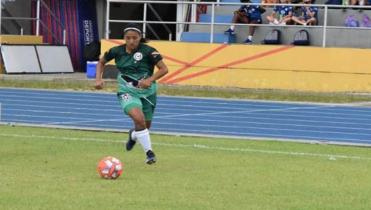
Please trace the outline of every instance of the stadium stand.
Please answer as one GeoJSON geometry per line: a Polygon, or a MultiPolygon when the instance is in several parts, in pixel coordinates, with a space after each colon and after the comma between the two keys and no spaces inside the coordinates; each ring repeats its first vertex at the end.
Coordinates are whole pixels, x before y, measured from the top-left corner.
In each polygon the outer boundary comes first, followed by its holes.
{"type": "MultiPolygon", "coordinates": [[[[326,46],[331,47],[342,47],[365,48],[371,48],[371,40],[366,37],[371,37],[371,30],[367,30],[355,28],[333,28],[334,26],[339,27],[344,27],[345,18],[353,14],[360,22],[364,16],[371,17],[371,10],[329,8],[327,19],[327,37],[326,46]]],[[[267,33],[273,29],[279,29],[282,33],[282,44],[291,44],[295,33],[305,27],[291,27],[287,26],[283,27],[271,26],[261,26],[257,28],[253,42],[255,44],[260,44],[267,33]]],[[[248,26],[236,26],[236,38],[224,34],[224,32],[228,26],[216,25],[214,27],[215,38],[213,41],[216,43],[241,43],[247,38],[248,26]]],[[[210,38],[210,25],[199,25],[191,24],[188,32],[184,32],[181,38],[182,41],[193,42],[208,42],[210,38]]],[[[215,7],[215,14],[214,23],[230,23],[232,19],[234,11],[240,7],[238,6],[221,5],[215,7]]],[[[306,27],[305,29],[309,32],[312,46],[322,46],[323,29],[320,27],[306,27]]],[[[208,6],[205,14],[201,14],[199,18],[199,22],[204,23],[211,23],[211,6],[208,6]]],[[[318,19],[318,26],[324,26],[324,8],[319,8],[318,19]]],[[[266,11],[263,15],[263,23],[267,24],[266,16],[272,13],[272,8],[266,8],[266,11]]],[[[239,2],[235,0],[223,0],[220,2],[239,2]]],[[[325,0],[316,1],[316,4],[321,4],[325,3],[325,0]]]]}

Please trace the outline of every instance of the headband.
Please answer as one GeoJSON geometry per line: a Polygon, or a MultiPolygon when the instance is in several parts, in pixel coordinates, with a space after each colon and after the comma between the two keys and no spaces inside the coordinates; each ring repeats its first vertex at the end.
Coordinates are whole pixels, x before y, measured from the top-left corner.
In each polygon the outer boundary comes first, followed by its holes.
{"type": "Polygon", "coordinates": [[[130,30],[133,30],[139,33],[140,34],[142,34],[141,30],[137,28],[133,27],[129,27],[124,29],[124,33],[125,33],[130,30]]]}

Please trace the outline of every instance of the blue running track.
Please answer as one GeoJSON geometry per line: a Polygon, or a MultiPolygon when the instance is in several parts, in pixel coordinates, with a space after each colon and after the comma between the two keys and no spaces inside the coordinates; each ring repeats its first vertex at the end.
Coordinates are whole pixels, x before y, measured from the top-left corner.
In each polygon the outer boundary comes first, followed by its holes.
{"type": "MultiPolygon", "coordinates": [[[[157,133],[205,136],[221,136],[237,138],[275,139],[279,140],[313,142],[322,142],[334,144],[360,145],[371,146],[371,107],[354,106],[348,105],[291,103],[260,101],[212,99],[180,97],[170,97],[160,96],[155,116],[151,130],[157,133]]],[[[87,129],[119,130],[125,131],[132,127],[132,123],[129,118],[124,115],[120,108],[115,94],[54,91],[23,89],[0,88],[1,118],[1,124],[15,123],[40,126],[63,127],[87,129]]]]}

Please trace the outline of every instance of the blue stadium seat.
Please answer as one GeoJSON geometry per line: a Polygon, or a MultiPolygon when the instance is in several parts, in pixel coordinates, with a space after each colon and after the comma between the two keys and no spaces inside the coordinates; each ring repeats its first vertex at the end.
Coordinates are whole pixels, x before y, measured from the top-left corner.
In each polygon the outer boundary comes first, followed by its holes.
{"type": "MultiPolygon", "coordinates": [[[[233,14],[229,15],[215,15],[214,22],[217,23],[230,23],[232,22],[233,14]]],[[[211,14],[201,14],[200,17],[199,22],[205,22],[210,23],[211,21],[211,14]]]]}
{"type": "MultiPolygon", "coordinates": [[[[183,32],[181,36],[181,41],[188,42],[204,42],[209,43],[210,41],[210,33],[205,33],[207,32],[201,33],[203,32],[183,32]]],[[[215,34],[214,35],[214,43],[235,43],[235,36],[226,35],[226,34],[217,33],[215,34]]]]}

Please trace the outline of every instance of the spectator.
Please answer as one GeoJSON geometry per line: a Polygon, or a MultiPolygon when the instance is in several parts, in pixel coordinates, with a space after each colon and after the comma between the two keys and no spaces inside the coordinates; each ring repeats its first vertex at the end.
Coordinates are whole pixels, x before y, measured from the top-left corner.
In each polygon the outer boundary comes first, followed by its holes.
{"type": "MultiPolygon", "coordinates": [[[[232,20],[232,24],[229,29],[224,32],[233,35],[235,35],[235,23],[259,24],[263,23],[262,22],[262,19],[261,14],[265,12],[265,10],[261,7],[257,5],[242,5],[238,10],[234,12],[234,15],[232,20]]],[[[255,32],[256,26],[250,26],[249,29],[249,33],[248,37],[245,41],[244,43],[247,44],[251,44],[252,42],[253,36],[255,32]]],[[[246,0],[248,1],[243,1],[243,3],[250,3],[250,0],[246,0]]]]}
{"type": "Polygon", "coordinates": [[[305,6],[301,7],[301,15],[299,16],[293,16],[292,19],[295,22],[301,25],[316,25],[317,23],[318,8],[316,7],[310,6],[311,2],[311,0],[304,0],[304,4],[306,4],[309,6],[305,6]]]}
{"type": "Polygon", "coordinates": [[[265,4],[274,4],[278,3],[278,0],[262,0],[262,4],[264,5],[265,4]]]}
{"type": "MultiPolygon", "coordinates": [[[[283,6],[279,5],[274,7],[273,12],[270,16],[267,16],[267,20],[268,20],[270,24],[279,25],[285,25],[291,23],[292,20],[293,8],[292,6],[283,6]]],[[[286,0],[281,0],[282,5],[283,4],[287,4],[289,2],[286,0]]]]}
{"type": "Polygon", "coordinates": [[[360,6],[369,5],[371,1],[365,0],[351,0],[349,1],[350,5],[359,5],[360,6]]]}

